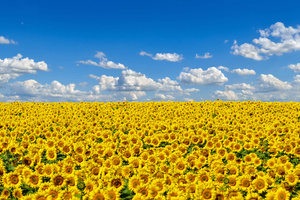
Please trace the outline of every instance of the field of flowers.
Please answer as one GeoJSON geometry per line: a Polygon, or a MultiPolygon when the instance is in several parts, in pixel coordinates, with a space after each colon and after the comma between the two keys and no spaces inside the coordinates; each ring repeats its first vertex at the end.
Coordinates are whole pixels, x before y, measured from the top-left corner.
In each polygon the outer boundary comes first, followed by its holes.
{"type": "Polygon", "coordinates": [[[268,199],[285,200],[300,200],[300,176],[300,103],[292,102],[281,103],[277,102],[241,102],[207,101],[205,102],[127,102],[105,103],[98,102],[90,103],[85,102],[75,103],[40,103],[26,102],[0,103],[0,199],[48,200],[55,199],[87,199],[91,200],[106,199],[165,199],[169,200],[188,199],[221,200],[225,199],[250,200],[268,199]]]}

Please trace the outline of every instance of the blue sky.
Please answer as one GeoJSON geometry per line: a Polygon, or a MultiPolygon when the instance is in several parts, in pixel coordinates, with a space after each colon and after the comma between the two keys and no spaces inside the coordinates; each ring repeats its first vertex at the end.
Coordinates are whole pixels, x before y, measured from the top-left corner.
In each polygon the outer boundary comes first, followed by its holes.
{"type": "Polygon", "coordinates": [[[154,0],[150,1],[130,1],[102,0],[74,1],[2,0],[0,16],[0,102],[27,102],[74,102],[85,101],[89,102],[126,101],[214,101],[218,99],[225,101],[300,101],[300,17],[299,10],[300,4],[299,0],[273,1],[250,0],[246,1],[237,0],[185,1],[154,0]]]}

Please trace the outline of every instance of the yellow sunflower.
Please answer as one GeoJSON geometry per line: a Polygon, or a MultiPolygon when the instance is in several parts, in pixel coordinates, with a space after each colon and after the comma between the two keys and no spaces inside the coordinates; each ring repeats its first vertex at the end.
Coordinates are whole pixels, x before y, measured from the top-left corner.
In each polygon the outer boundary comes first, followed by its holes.
{"type": "Polygon", "coordinates": [[[105,199],[110,200],[120,200],[121,198],[120,199],[120,194],[118,190],[113,187],[108,187],[110,188],[106,188],[105,191],[105,199]]]}
{"type": "Polygon", "coordinates": [[[12,173],[5,174],[5,177],[6,175],[10,186],[10,187],[17,188],[19,188],[22,182],[22,177],[21,175],[14,172],[12,173]]]}
{"type": "Polygon", "coordinates": [[[56,187],[59,188],[60,188],[64,187],[67,183],[66,179],[62,173],[59,172],[55,174],[51,177],[51,184],[56,187]]]}
{"type": "Polygon", "coordinates": [[[88,193],[89,200],[105,200],[107,198],[105,194],[105,191],[99,187],[95,188],[91,193],[88,193]]]}
{"type": "Polygon", "coordinates": [[[55,199],[59,200],[61,197],[60,189],[55,187],[55,185],[54,187],[53,185],[49,187],[46,191],[47,195],[48,193],[48,198],[49,196],[51,200],[57,200],[55,199]]]}
{"type": "Polygon", "coordinates": [[[298,182],[299,178],[296,174],[292,173],[290,173],[285,176],[285,181],[287,181],[290,186],[295,186],[298,182]]]}
{"type": "Polygon", "coordinates": [[[289,200],[290,198],[290,194],[291,196],[290,192],[281,187],[279,188],[278,188],[275,194],[275,199],[278,200],[289,200]]]}
{"type": "Polygon", "coordinates": [[[18,188],[14,189],[13,193],[13,197],[18,198],[16,199],[21,199],[23,197],[22,190],[21,188],[18,188]]]}
{"type": "Polygon", "coordinates": [[[47,160],[51,161],[55,161],[57,157],[56,149],[54,148],[47,148],[46,152],[46,156],[47,160]]]}
{"type": "Polygon", "coordinates": [[[34,172],[32,173],[28,176],[27,183],[30,187],[34,188],[39,187],[39,185],[41,182],[42,181],[38,173],[34,172]]]}
{"type": "Polygon", "coordinates": [[[251,189],[251,181],[252,183],[250,175],[243,175],[239,177],[238,176],[239,188],[242,189],[244,191],[250,191],[251,189]]]}
{"type": "Polygon", "coordinates": [[[136,194],[141,185],[141,180],[135,175],[133,176],[129,179],[129,181],[128,186],[129,190],[134,191],[136,194]]]}
{"type": "Polygon", "coordinates": [[[265,177],[258,177],[252,182],[253,188],[257,191],[259,192],[257,193],[262,193],[266,191],[268,187],[267,181],[265,177]]]}

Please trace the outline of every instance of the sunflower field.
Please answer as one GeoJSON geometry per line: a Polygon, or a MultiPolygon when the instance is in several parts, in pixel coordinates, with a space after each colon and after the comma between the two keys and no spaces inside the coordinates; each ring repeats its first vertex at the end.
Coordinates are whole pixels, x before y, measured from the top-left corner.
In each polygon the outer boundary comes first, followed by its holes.
{"type": "Polygon", "coordinates": [[[172,102],[117,102],[113,103],[91,102],[63,102],[59,103],[27,102],[0,103],[0,199],[49,200],[55,199],[88,200],[139,200],[180,200],[228,200],[258,200],[262,199],[289,200],[300,200],[300,103],[292,102],[255,102],[251,101],[239,102],[213,101],[197,102],[172,102]]]}

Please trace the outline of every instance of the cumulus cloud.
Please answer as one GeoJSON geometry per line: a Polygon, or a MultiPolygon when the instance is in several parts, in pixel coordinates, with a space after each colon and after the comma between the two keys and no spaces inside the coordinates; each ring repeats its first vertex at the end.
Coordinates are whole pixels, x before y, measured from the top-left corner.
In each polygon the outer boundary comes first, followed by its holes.
{"type": "Polygon", "coordinates": [[[254,87],[249,84],[244,83],[240,83],[240,84],[227,85],[225,86],[225,90],[255,90],[255,87],[254,87]]]}
{"type": "Polygon", "coordinates": [[[296,63],[298,64],[292,64],[288,65],[288,68],[292,69],[295,73],[300,73],[300,63],[296,63]]]}
{"type": "Polygon", "coordinates": [[[194,69],[190,69],[189,72],[181,72],[179,76],[180,77],[177,77],[181,82],[186,84],[205,85],[221,85],[228,81],[228,80],[225,76],[221,71],[214,67],[210,67],[212,68],[208,68],[206,71],[201,69],[202,68],[194,69]]]}
{"type": "Polygon", "coordinates": [[[199,56],[197,53],[195,58],[199,58],[204,59],[212,58],[213,56],[209,54],[211,53],[207,52],[206,52],[204,56],[199,56]]]}
{"type": "Polygon", "coordinates": [[[173,100],[176,98],[170,95],[167,95],[159,93],[157,93],[156,95],[155,93],[155,98],[153,99],[154,101],[157,100],[165,100],[163,101],[169,100],[173,100]]]}
{"type": "Polygon", "coordinates": [[[268,59],[268,56],[276,55],[279,56],[284,53],[288,53],[292,51],[296,51],[300,50],[300,27],[298,24],[297,28],[289,27],[285,27],[284,23],[278,22],[270,26],[270,28],[263,30],[259,30],[260,36],[258,39],[253,39],[253,43],[260,46],[254,46],[253,44],[245,43],[238,47],[236,40],[231,48],[235,51],[230,52],[235,55],[240,55],[244,57],[249,58],[256,60],[261,60],[268,59]],[[271,41],[268,37],[280,38],[280,42],[278,43],[271,41]]]}
{"type": "Polygon", "coordinates": [[[218,90],[214,92],[213,97],[216,98],[230,100],[238,100],[238,97],[235,92],[230,90],[226,91],[220,91],[218,90]]]}
{"type": "Polygon", "coordinates": [[[183,60],[183,55],[180,55],[176,53],[158,53],[154,56],[151,56],[153,55],[146,52],[142,51],[141,50],[140,55],[145,56],[145,55],[150,57],[154,60],[165,60],[173,62],[178,62],[182,60],[183,60]]]}
{"type": "Polygon", "coordinates": [[[127,69],[127,67],[123,66],[125,65],[119,63],[117,64],[111,61],[107,61],[109,60],[107,59],[105,54],[102,52],[97,52],[95,56],[93,56],[100,59],[100,62],[98,63],[94,61],[90,60],[84,61],[77,61],[77,63],[85,64],[90,65],[92,65],[100,67],[107,69],[127,69]]]}
{"type": "Polygon", "coordinates": [[[235,69],[230,72],[234,73],[238,73],[237,74],[242,76],[249,75],[255,75],[256,73],[254,70],[244,69],[237,68],[239,69],[235,69]]]}
{"type": "Polygon", "coordinates": [[[43,61],[39,62],[36,62],[32,59],[27,58],[29,57],[23,58],[21,57],[24,57],[20,54],[16,54],[18,55],[11,58],[8,58],[0,59],[0,84],[2,83],[6,83],[11,79],[15,79],[20,76],[27,73],[31,74],[35,74],[38,71],[49,71],[48,67],[47,69],[47,64],[43,61]]]}
{"type": "Polygon", "coordinates": [[[4,37],[5,36],[0,36],[0,44],[16,44],[18,43],[13,40],[10,40],[4,37]]]}
{"type": "Polygon", "coordinates": [[[146,77],[145,74],[139,73],[129,69],[128,70],[124,70],[122,71],[120,76],[118,77],[109,76],[103,75],[99,77],[91,74],[90,73],[89,78],[91,78],[96,79],[99,83],[101,90],[128,91],[182,91],[182,89],[177,81],[174,81],[167,77],[163,79],[158,79],[158,81],[154,81],[153,79],[149,78],[146,77]]]}
{"type": "Polygon", "coordinates": [[[258,92],[265,92],[281,90],[288,90],[292,89],[292,87],[288,82],[284,82],[275,77],[271,74],[265,75],[266,74],[261,74],[257,79],[257,80],[259,84],[258,88],[258,92]]]}

